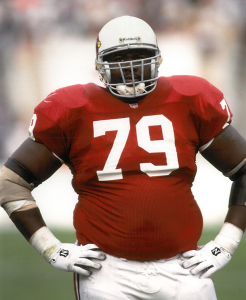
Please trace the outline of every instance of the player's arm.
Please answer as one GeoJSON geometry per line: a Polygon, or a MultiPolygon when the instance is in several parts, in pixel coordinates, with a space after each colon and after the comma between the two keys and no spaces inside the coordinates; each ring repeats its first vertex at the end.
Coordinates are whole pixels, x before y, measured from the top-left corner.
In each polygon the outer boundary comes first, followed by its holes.
{"type": "Polygon", "coordinates": [[[29,138],[13,153],[13,154],[7,161],[0,175],[0,201],[1,205],[6,211],[17,228],[34,248],[50,263],[55,267],[63,270],[77,272],[86,276],[90,275],[90,271],[86,270],[86,267],[100,268],[100,264],[95,263],[88,258],[104,259],[104,255],[97,251],[91,251],[94,249],[98,249],[95,245],[77,246],[73,244],[65,244],[60,242],[51,232],[46,226],[38,207],[31,193],[34,187],[41,183],[52,175],[62,164],[45,145],[35,142],[29,138]]]}
{"type": "MultiPolygon", "coordinates": [[[[55,171],[61,167],[61,163],[52,153],[47,147],[40,143],[35,142],[29,138],[24,141],[24,142],[11,156],[6,163],[5,172],[9,173],[8,176],[19,176],[18,180],[26,181],[26,186],[21,189],[25,191],[26,194],[20,195],[24,191],[18,190],[19,185],[8,180],[9,184],[8,190],[15,186],[17,187],[17,191],[23,200],[20,200],[18,195],[16,195],[17,200],[15,199],[10,199],[3,204],[4,208],[10,207],[8,213],[12,221],[25,238],[29,241],[32,235],[39,229],[45,225],[45,223],[38,208],[31,195],[29,195],[32,189],[40,184],[52,175],[55,171]],[[25,197],[28,201],[24,203],[25,197]],[[33,204],[29,201],[33,199],[33,204]],[[17,207],[21,205],[21,207],[17,207]]],[[[4,188],[7,188],[5,183],[4,188]]],[[[15,195],[10,195],[14,198],[15,195]]]]}
{"type": "Polygon", "coordinates": [[[211,145],[207,149],[202,152],[203,157],[205,158],[214,166],[226,176],[232,180],[232,184],[229,202],[229,209],[225,221],[230,223],[240,228],[244,232],[246,228],[246,158],[246,141],[237,131],[234,127],[230,125],[221,133],[216,137],[211,145]]]}
{"type": "Polygon", "coordinates": [[[214,139],[210,146],[201,153],[208,161],[226,176],[230,178],[233,181],[230,195],[228,212],[223,226],[217,237],[212,241],[202,247],[200,247],[198,251],[188,251],[182,254],[185,258],[192,257],[183,264],[187,268],[193,266],[191,273],[196,274],[201,271],[205,271],[201,277],[209,277],[215,272],[223,267],[229,262],[231,257],[235,252],[246,228],[246,166],[245,162],[246,154],[246,140],[238,133],[236,129],[230,125],[214,139]]]}

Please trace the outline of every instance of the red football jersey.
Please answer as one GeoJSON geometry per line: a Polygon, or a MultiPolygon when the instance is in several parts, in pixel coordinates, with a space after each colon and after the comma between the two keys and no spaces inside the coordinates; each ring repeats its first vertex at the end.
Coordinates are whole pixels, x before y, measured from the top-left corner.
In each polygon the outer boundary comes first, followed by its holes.
{"type": "Polygon", "coordinates": [[[207,143],[223,130],[231,121],[231,113],[220,91],[205,80],[194,76],[159,77],[157,88],[136,104],[131,105],[114,97],[103,88],[91,83],[83,85],[76,85],[62,88],[51,94],[35,108],[35,113],[30,128],[30,134],[33,139],[44,144],[70,167],[73,177],[72,184],[79,197],[74,212],[74,225],[79,244],[94,243],[107,253],[115,256],[138,260],[151,260],[169,258],[181,252],[196,248],[202,229],[202,215],[191,191],[192,183],[196,173],[195,157],[199,148],[207,143]]]}

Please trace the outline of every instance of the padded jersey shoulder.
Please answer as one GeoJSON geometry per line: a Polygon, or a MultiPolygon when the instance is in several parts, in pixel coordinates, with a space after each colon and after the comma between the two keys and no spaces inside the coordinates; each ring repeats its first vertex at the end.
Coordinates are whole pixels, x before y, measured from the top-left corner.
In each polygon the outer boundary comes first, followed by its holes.
{"type": "Polygon", "coordinates": [[[88,99],[90,93],[96,92],[102,92],[103,89],[99,86],[93,83],[88,83],[86,84],[78,84],[65,87],[56,90],[47,96],[47,97],[44,101],[44,102],[51,101],[59,102],[62,106],[66,107],[75,108],[79,107],[83,105],[86,99],[88,99]]]}
{"type": "Polygon", "coordinates": [[[51,93],[41,102],[37,105],[35,109],[35,113],[40,113],[50,118],[55,121],[61,119],[68,119],[72,116],[73,117],[77,114],[81,114],[86,107],[90,106],[90,101],[94,98],[98,98],[92,96],[105,93],[103,88],[93,83],[83,84],[72,85],[58,89],[51,93]]]}
{"type": "Polygon", "coordinates": [[[188,75],[174,75],[176,76],[164,77],[164,78],[172,87],[176,92],[182,95],[187,96],[194,96],[199,94],[203,92],[207,89],[212,87],[214,88],[211,83],[210,83],[206,80],[200,77],[188,75]]]}
{"type": "Polygon", "coordinates": [[[87,115],[91,104],[90,101],[91,97],[87,95],[87,90],[97,90],[101,88],[94,84],[87,84],[85,85],[77,85],[61,88],[49,94],[43,101],[38,104],[34,110],[32,133],[30,132],[35,141],[42,143],[64,161],[68,161],[69,147],[77,129],[83,122],[82,114],[87,115]]]}

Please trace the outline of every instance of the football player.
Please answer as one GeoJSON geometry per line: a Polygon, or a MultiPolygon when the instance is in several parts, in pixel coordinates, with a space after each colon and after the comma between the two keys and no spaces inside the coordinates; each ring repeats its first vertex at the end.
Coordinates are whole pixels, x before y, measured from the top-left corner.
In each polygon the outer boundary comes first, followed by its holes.
{"type": "Polygon", "coordinates": [[[1,173],[1,204],[21,233],[46,261],[56,268],[74,273],[77,299],[113,300],[118,299],[190,299],[216,299],[214,286],[210,276],[228,264],[242,237],[246,224],[245,196],[246,192],[245,160],[246,156],[246,141],[231,125],[232,115],[222,92],[202,78],[191,76],[158,77],[158,69],[162,60],[155,33],[147,23],[135,17],[124,16],[112,20],[101,29],[96,42],[96,67],[105,88],[92,83],[61,88],[52,93],[35,108],[29,131],[31,135],[13,154],[7,161],[1,173]],[[77,240],[76,244],[65,243],[58,240],[46,226],[31,191],[55,172],[63,164],[67,164],[73,175],[72,185],[79,198],[74,210],[74,224],[77,240]],[[195,158],[198,151],[214,166],[233,181],[229,202],[229,209],[222,229],[213,240],[202,246],[197,245],[203,226],[202,215],[191,191],[197,168],[195,158]]]}

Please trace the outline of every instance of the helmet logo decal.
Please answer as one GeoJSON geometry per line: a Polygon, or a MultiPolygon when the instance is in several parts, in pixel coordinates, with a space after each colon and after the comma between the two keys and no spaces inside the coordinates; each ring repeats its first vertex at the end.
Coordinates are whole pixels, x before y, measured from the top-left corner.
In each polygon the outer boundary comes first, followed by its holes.
{"type": "Polygon", "coordinates": [[[96,47],[96,54],[98,54],[99,49],[101,46],[101,41],[99,39],[99,35],[97,36],[96,47]]]}
{"type": "Polygon", "coordinates": [[[130,41],[135,41],[133,40],[140,41],[141,39],[141,38],[139,35],[138,37],[134,37],[124,38],[126,37],[122,38],[119,38],[120,43],[121,42],[130,41]]]}

